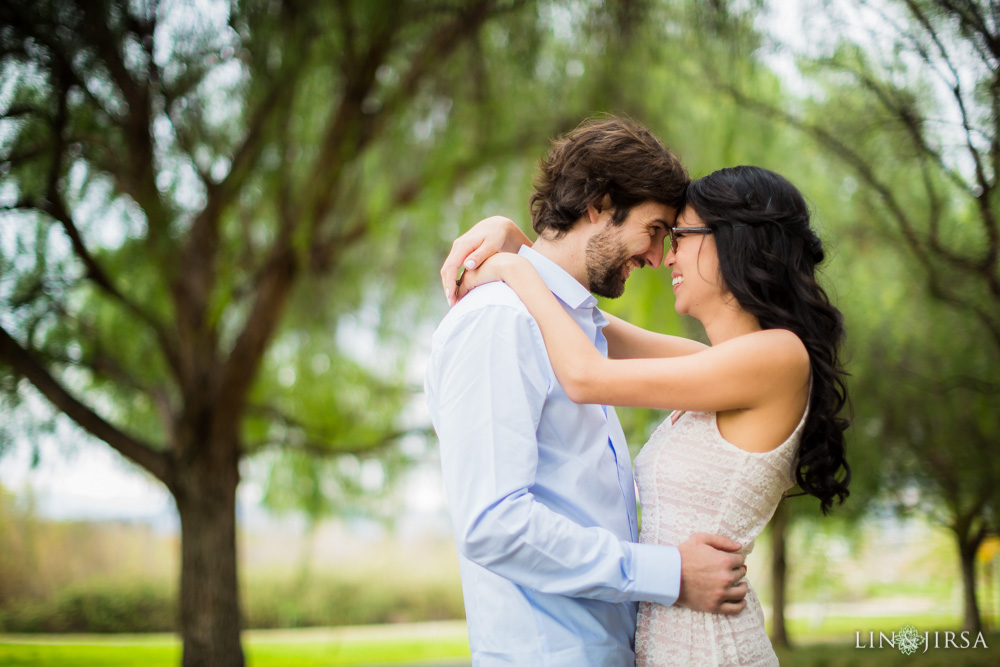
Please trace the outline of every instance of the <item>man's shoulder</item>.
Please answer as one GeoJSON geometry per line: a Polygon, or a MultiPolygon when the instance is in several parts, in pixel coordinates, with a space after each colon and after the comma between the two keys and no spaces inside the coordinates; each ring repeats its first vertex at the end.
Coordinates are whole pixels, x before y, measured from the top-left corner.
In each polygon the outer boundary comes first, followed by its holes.
{"type": "Polygon", "coordinates": [[[450,309],[439,325],[435,334],[435,340],[453,335],[457,331],[472,328],[491,327],[492,323],[522,319],[527,323],[532,319],[527,309],[514,291],[503,282],[494,282],[482,285],[473,290],[450,309]]]}
{"type": "Polygon", "coordinates": [[[460,317],[465,313],[473,312],[494,306],[513,308],[522,312],[528,311],[514,290],[509,287],[506,283],[497,281],[484,284],[472,290],[452,308],[449,314],[460,317]]]}
{"type": "Polygon", "coordinates": [[[542,387],[547,381],[548,360],[540,331],[527,309],[513,290],[503,283],[497,282],[477,287],[454,306],[440,323],[432,338],[427,374],[429,388],[435,384],[434,377],[440,381],[442,369],[451,368],[449,374],[457,369],[463,374],[485,366],[506,372],[516,367],[529,372],[542,387]]]}

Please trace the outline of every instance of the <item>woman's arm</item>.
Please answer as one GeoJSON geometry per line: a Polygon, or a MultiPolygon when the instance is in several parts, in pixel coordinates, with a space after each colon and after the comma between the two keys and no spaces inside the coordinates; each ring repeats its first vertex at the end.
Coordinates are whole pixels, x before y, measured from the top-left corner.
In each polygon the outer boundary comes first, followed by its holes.
{"type": "Polygon", "coordinates": [[[644,329],[607,313],[604,313],[609,322],[603,331],[608,343],[609,359],[625,359],[667,357],[673,357],[696,353],[707,349],[707,346],[697,341],[681,337],[661,334],[644,329]]]}
{"type": "MultiPolygon", "coordinates": [[[[513,221],[502,216],[493,216],[480,221],[472,228],[454,241],[452,248],[441,269],[442,285],[450,306],[457,300],[456,276],[461,267],[473,269],[498,252],[516,253],[523,244],[531,247],[532,243],[513,221]]],[[[643,329],[611,315],[605,314],[610,324],[603,330],[608,342],[609,356],[615,359],[665,357],[679,356],[704,350],[706,346],[696,341],[679,337],[660,334],[643,329]]]]}
{"type": "Polygon", "coordinates": [[[441,269],[440,273],[446,298],[451,306],[457,301],[456,291],[456,280],[460,268],[464,266],[470,270],[481,265],[489,257],[498,252],[507,252],[516,253],[522,245],[532,246],[531,242],[512,220],[501,216],[493,216],[482,220],[453,242],[452,248],[441,269]]]}
{"type": "Polygon", "coordinates": [[[766,330],[738,337],[702,351],[670,358],[613,360],[604,358],[564,310],[526,259],[508,253],[493,257],[463,281],[461,293],[485,282],[504,280],[518,294],[539,326],[556,376],[573,402],[698,411],[716,411],[756,407],[801,384],[803,371],[808,373],[808,354],[798,337],[786,330],[766,330]]]}

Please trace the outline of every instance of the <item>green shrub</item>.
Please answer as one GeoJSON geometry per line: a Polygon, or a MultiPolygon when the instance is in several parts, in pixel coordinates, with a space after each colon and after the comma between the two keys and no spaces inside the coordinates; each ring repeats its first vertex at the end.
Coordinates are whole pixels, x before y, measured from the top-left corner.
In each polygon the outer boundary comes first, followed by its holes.
{"type": "Polygon", "coordinates": [[[9,603],[0,613],[0,629],[6,632],[88,632],[99,633],[122,632],[147,632],[170,631],[176,628],[177,609],[174,595],[165,586],[144,582],[91,581],[86,583],[73,584],[44,599],[25,600],[9,603]]]}
{"type": "MultiPolygon", "coordinates": [[[[310,577],[305,583],[290,581],[286,578],[256,579],[244,586],[245,627],[252,629],[294,628],[456,619],[465,618],[460,585],[451,579],[415,577],[412,581],[400,581],[370,573],[360,577],[356,571],[342,574],[323,574],[310,577]]],[[[177,598],[171,587],[153,582],[93,580],[71,585],[46,598],[10,601],[0,609],[0,632],[32,633],[36,632],[59,633],[165,632],[176,630],[177,598]]]]}
{"type": "Polygon", "coordinates": [[[259,580],[248,586],[244,594],[246,622],[248,628],[282,628],[349,625],[456,619],[465,618],[461,588],[456,581],[424,578],[405,583],[374,574],[361,577],[339,577],[327,574],[311,578],[305,586],[300,583],[259,580]]]}

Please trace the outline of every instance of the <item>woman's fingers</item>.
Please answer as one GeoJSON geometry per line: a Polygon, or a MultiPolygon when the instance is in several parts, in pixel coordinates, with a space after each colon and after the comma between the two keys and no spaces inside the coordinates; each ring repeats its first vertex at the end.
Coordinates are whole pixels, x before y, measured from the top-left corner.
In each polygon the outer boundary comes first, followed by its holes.
{"type": "Polygon", "coordinates": [[[460,269],[473,270],[480,266],[491,256],[503,250],[510,236],[512,245],[518,247],[527,240],[512,221],[501,216],[492,216],[481,221],[453,242],[451,250],[440,271],[444,293],[449,305],[453,305],[463,294],[457,288],[458,277],[460,269]]]}
{"type": "Polygon", "coordinates": [[[491,275],[487,275],[487,272],[466,268],[466,270],[456,286],[456,302],[468,294],[471,290],[480,285],[497,280],[497,278],[491,275]]]}
{"type": "Polygon", "coordinates": [[[484,284],[503,280],[503,267],[512,261],[516,261],[516,257],[508,254],[493,254],[487,256],[477,268],[473,269],[467,268],[458,282],[456,293],[456,301],[461,299],[473,289],[484,284]]]}
{"type": "Polygon", "coordinates": [[[463,297],[475,286],[471,287],[469,285],[469,281],[464,281],[465,274],[463,274],[463,279],[456,286],[456,290],[454,300],[451,304],[452,305],[463,297]]]}
{"type": "MultiPolygon", "coordinates": [[[[481,245],[484,239],[479,235],[472,237],[467,233],[454,241],[452,248],[443,265],[440,273],[446,299],[449,301],[449,305],[453,305],[457,300],[457,283],[459,271],[470,257],[481,245]]],[[[474,260],[480,263],[482,260],[474,260]]]]}

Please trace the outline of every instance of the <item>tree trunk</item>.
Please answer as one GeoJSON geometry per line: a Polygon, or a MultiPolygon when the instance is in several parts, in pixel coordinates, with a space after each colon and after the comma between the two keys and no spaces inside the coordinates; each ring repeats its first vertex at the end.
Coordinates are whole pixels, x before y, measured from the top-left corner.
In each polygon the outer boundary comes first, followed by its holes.
{"type": "Polygon", "coordinates": [[[981,536],[957,534],[960,555],[964,598],[964,612],[963,629],[974,634],[982,631],[982,624],[976,592],[976,575],[975,570],[977,550],[982,540],[981,536]]]}
{"type": "Polygon", "coordinates": [[[786,588],[787,578],[786,535],[788,524],[788,512],[786,502],[782,501],[778,505],[770,524],[771,535],[772,595],[772,619],[771,640],[773,645],[783,647],[790,647],[785,621],[786,588]]]}
{"type": "MultiPolygon", "coordinates": [[[[180,628],[183,645],[183,667],[244,667],[244,658],[241,643],[241,618],[237,569],[236,532],[236,490],[239,478],[237,457],[221,461],[215,458],[217,451],[211,456],[196,456],[177,476],[180,486],[175,495],[180,516],[182,553],[180,596],[180,628]]],[[[195,451],[204,452],[209,449],[207,444],[195,451]]]]}

